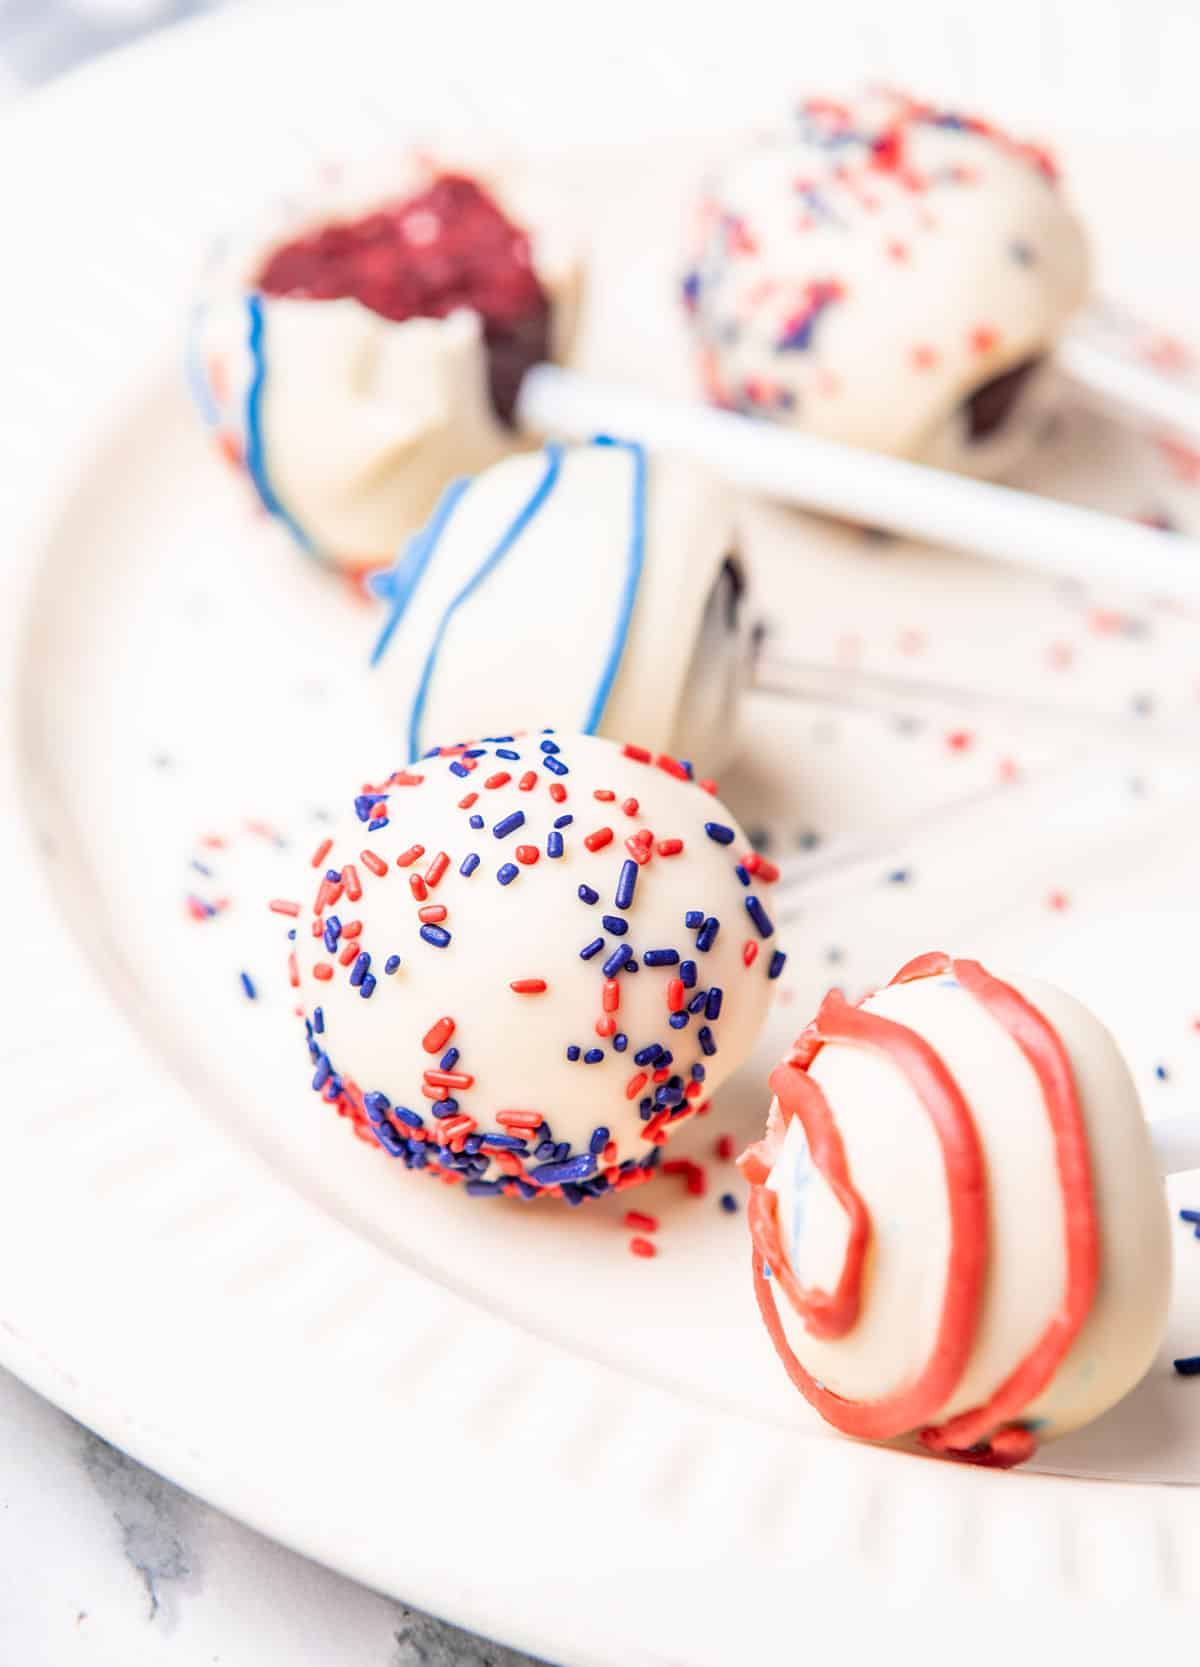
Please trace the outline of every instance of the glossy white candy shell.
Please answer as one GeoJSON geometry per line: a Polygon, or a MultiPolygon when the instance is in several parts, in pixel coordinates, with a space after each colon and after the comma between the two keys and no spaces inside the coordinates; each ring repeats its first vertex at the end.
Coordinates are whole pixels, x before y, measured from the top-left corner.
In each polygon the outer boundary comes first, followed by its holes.
{"type": "MultiPolygon", "coordinates": [[[[991,1228],[988,1280],[976,1345],[959,1385],[931,1423],[983,1404],[1030,1349],[1060,1306],[1065,1279],[1064,1220],[1049,1124],[1035,1073],[1007,1032],[957,983],[938,977],[882,989],[864,1008],[917,1030],[945,1062],[969,1104],[985,1155],[991,1228]]],[[[913,1381],[933,1348],[945,1285],[950,1228],[943,1163],[931,1122],[895,1063],[875,1052],[838,1043],[825,1046],[811,1068],[843,1135],[850,1173],[871,1214],[873,1229],[860,1322],[847,1336],[832,1343],[812,1338],[782,1300],[789,1341],[806,1368],[835,1392],[857,1399],[876,1399],[913,1381]]],[[[1048,1389],[1024,1410],[1043,1442],[1095,1418],[1132,1388],[1147,1369],[1164,1331],[1172,1272],[1166,1200],[1136,1090],[1110,1034],[1082,1005],[1057,988],[1034,980],[1010,980],[1055,1026],[1069,1053],[1088,1134],[1101,1247],[1101,1279],[1088,1319],[1048,1389]]],[[[776,1172],[783,1229],[800,1282],[832,1287],[845,1248],[845,1219],[823,1178],[810,1171],[801,1124],[794,1119],[776,1172]]]]}

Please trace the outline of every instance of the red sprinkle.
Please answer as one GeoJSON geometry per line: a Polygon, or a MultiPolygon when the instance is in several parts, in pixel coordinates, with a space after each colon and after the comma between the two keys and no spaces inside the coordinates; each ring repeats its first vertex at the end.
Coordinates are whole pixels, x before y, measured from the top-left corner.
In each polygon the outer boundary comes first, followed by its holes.
{"type": "Polygon", "coordinates": [[[348,922],[341,928],[341,936],[347,939],[357,937],[361,934],[363,926],[363,921],[355,919],[348,922]]]}
{"type": "Polygon", "coordinates": [[[641,1258],[654,1258],[657,1253],[654,1243],[644,1237],[634,1237],[629,1244],[629,1249],[632,1254],[641,1258]]]}
{"type": "Polygon", "coordinates": [[[965,751],[973,744],[974,736],[970,731],[964,730],[950,731],[946,736],[946,744],[951,750],[960,751],[965,751]]]}
{"type": "Polygon", "coordinates": [[[606,1014],[596,1020],[594,1028],[597,1035],[602,1038],[607,1038],[613,1035],[616,1029],[616,1020],[612,1015],[606,1014]]]}
{"type": "Polygon", "coordinates": [[[485,779],[484,784],[485,789],[496,789],[512,781],[511,773],[506,771],[499,771],[485,779]]]}
{"type": "Polygon", "coordinates": [[[300,906],[297,902],[279,899],[274,899],[269,903],[269,908],[272,912],[294,918],[300,914],[300,906]]]}
{"type": "Polygon", "coordinates": [[[522,978],[510,982],[510,990],[520,995],[534,995],[543,993],[548,989],[547,980],[540,978],[522,978]]]}
{"type": "Polygon", "coordinates": [[[623,748],[623,756],[641,763],[648,764],[652,762],[652,753],[648,750],[634,745],[626,744],[623,748]]]}
{"type": "Polygon", "coordinates": [[[734,1155],[735,1145],[732,1135],[724,1134],[718,1138],[714,1147],[714,1151],[717,1158],[723,1161],[731,1161],[734,1155]]]}
{"type": "Polygon", "coordinates": [[[627,1083],[625,1092],[627,1100],[632,1100],[640,1096],[649,1079],[645,1072],[638,1072],[627,1083]]]}
{"type": "Polygon", "coordinates": [[[348,899],[353,902],[360,901],[362,894],[362,889],[357,870],[353,864],[346,864],[343,870],[343,882],[348,899]]]}
{"type": "Polygon", "coordinates": [[[638,799],[634,797],[628,797],[622,803],[621,809],[626,815],[631,817],[637,815],[640,807],[638,799]]]}
{"type": "Polygon", "coordinates": [[[360,945],[352,940],[343,946],[338,957],[339,962],[343,967],[351,964],[357,957],[360,951],[360,945]]]}
{"type": "Polygon", "coordinates": [[[602,802],[614,802],[616,796],[612,790],[602,788],[594,790],[593,796],[595,800],[602,802]]]}
{"type": "Polygon", "coordinates": [[[688,773],[680,762],[664,754],[660,754],[655,762],[660,769],[679,780],[689,781],[688,773]]]}
{"type": "Polygon", "coordinates": [[[425,849],[423,845],[414,844],[396,858],[396,866],[403,868],[410,866],[424,855],[425,849]]]}
{"type": "Polygon", "coordinates": [[[681,980],[676,977],[668,981],[666,995],[668,1010],[673,1013],[678,1012],[682,1009],[685,1003],[685,988],[681,980]]]}
{"type": "Polygon", "coordinates": [[[325,982],[332,979],[334,969],[329,963],[323,962],[317,962],[313,968],[313,976],[319,981],[325,982]]]}
{"type": "Polygon", "coordinates": [[[366,868],[377,877],[385,877],[388,870],[387,862],[371,850],[363,850],[360,854],[360,858],[366,868]]]}
{"type": "Polygon", "coordinates": [[[744,965],[748,968],[752,966],[758,955],[759,945],[756,940],[747,940],[743,946],[742,956],[744,965]]]}
{"type": "Polygon", "coordinates": [[[473,791],[464,796],[458,803],[458,808],[463,809],[470,809],[478,801],[478,793],[473,791]]]}
{"type": "Polygon", "coordinates": [[[419,903],[424,902],[428,895],[428,889],[422,876],[414,873],[409,876],[409,882],[412,895],[419,903]]]}
{"type": "Polygon", "coordinates": [[[515,848],[515,855],[518,862],[523,865],[532,865],[538,862],[541,853],[537,846],[523,843],[515,848]]]}
{"type": "Polygon", "coordinates": [[[311,859],[311,867],[316,868],[321,866],[332,847],[332,838],[327,837],[317,847],[311,859]]]}
{"type": "Polygon", "coordinates": [[[684,849],[684,843],[682,839],[673,837],[659,841],[656,847],[657,853],[663,857],[671,857],[681,853],[684,849]]]}
{"type": "Polygon", "coordinates": [[[440,851],[432,860],[424,875],[428,887],[436,887],[448,869],[450,860],[448,855],[444,851],[440,851]]]}
{"type": "Polygon", "coordinates": [[[678,1175],[685,1178],[688,1193],[694,1196],[703,1196],[706,1190],[707,1184],[705,1172],[701,1165],[689,1159],[666,1160],[661,1167],[663,1175],[678,1175]]]}
{"type": "Polygon", "coordinates": [[[448,1088],[467,1090],[474,1085],[475,1079],[473,1075],[463,1072],[427,1068],[424,1073],[424,1080],[431,1085],[448,1088]]]}
{"type": "Polygon", "coordinates": [[[552,782],[549,787],[550,795],[553,801],[560,804],[566,801],[567,797],[567,790],[563,784],[559,782],[552,782]]]}
{"type": "Polygon", "coordinates": [[[601,827],[586,836],[583,842],[588,851],[594,852],[607,846],[614,838],[613,830],[609,827],[601,827]]]}
{"type": "Polygon", "coordinates": [[[658,1217],[639,1211],[631,1210],[626,1212],[624,1219],[624,1225],[632,1230],[648,1233],[657,1232],[659,1225],[658,1217]]]}
{"type": "Polygon", "coordinates": [[[538,777],[536,771],[530,770],[522,775],[518,783],[519,790],[525,792],[531,791],[536,784],[538,777]]]}
{"type": "Polygon", "coordinates": [[[605,1013],[613,1013],[619,1009],[620,1001],[620,987],[617,979],[606,979],[603,988],[602,1006],[605,1013]]]}
{"type": "Polygon", "coordinates": [[[653,854],[653,846],[635,835],[628,837],[625,841],[625,848],[632,859],[641,867],[650,862],[653,854]]]}
{"type": "Polygon", "coordinates": [[[431,1054],[441,1052],[455,1031],[455,1020],[448,1016],[444,1016],[435,1022],[425,1034],[422,1045],[425,1051],[431,1054]]]}
{"type": "Polygon", "coordinates": [[[438,904],[422,906],[418,911],[418,918],[424,923],[440,923],[447,918],[448,911],[445,905],[438,904]]]}
{"type": "Polygon", "coordinates": [[[540,1127],[544,1119],[541,1113],[534,1111],[512,1110],[502,1110],[497,1113],[497,1121],[505,1128],[535,1130],[540,1127]]]}
{"type": "Polygon", "coordinates": [[[289,953],[287,965],[288,969],[289,983],[292,988],[298,988],[300,982],[297,958],[294,950],[289,953]]]}
{"type": "Polygon", "coordinates": [[[718,790],[716,781],[711,778],[701,778],[697,783],[698,787],[703,791],[711,796],[716,796],[718,790]]]}

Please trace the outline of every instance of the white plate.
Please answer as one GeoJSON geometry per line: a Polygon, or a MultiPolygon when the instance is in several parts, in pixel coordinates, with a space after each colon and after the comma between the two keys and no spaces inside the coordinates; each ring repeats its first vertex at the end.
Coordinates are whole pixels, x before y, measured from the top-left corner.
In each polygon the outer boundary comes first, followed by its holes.
{"type": "MultiPolygon", "coordinates": [[[[1154,1482],[1196,1479],[1200,1462],[1200,1396],[1170,1373],[1169,1354],[1200,1348],[1200,1250],[1180,1235],[1182,1278],[1165,1359],[1124,1409],[1045,1456],[1052,1469],[1131,1482],[978,1474],[832,1440],[790,1394],[751,1313],[743,1224],[716,1204],[737,1182],[707,1151],[719,1127],[746,1133],[761,1114],[760,1070],[831,975],[862,986],[953,929],[986,954],[1053,967],[1115,1023],[1155,1103],[1189,1094],[1200,1077],[1188,954],[1200,905],[1191,847],[1196,803],[1179,772],[1149,765],[1142,797],[1115,771],[1015,863],[989,822],[915,846],[841,884],[791,929],[794,972],[756,1066],[679,1148],[710,1162],[705,1200],[665,1182],[634,1199],[663,1218],[655,1262],[630,1258],[616,1207],[572,1215],[485,1207],[392,1171],[313,1101],[281,967],[280,925],[261,908],[314,837],[323,803],[392,747],[359,688],[371,617],[262,525],[204,448],[180,392],[175,339],[189,272],[209,232],[294,162],[365,138],[402,105],[414,125],[448,115],[429,72],[447,46],[430,20],[357,55],[346,108],[330,108],[328,77],[361,15],[341,9],[290,21],[285,59],[273,58],[279,19],[229,18],[106,65],[56,90],[9,126],[12,225],[38,228],[36,258],[8,273],[2,360],[11,384],[3,657],[7,732],[1,849],[12,988],[2,1049],[8,1093],[0,1160],[0,1359],[113,1441],[253,1525],[378,1587],[567,1664],[729,1666],[786,1648],[802,1608],[804,1649],[895,1649],[911,1631],[938,1660],[960,1645],[979,1604],[1013,1597],[1047,1629],[1106,1599],[1134,1600],[1142,1630],[1200,1588],[1193,1498],[1154,1482]],[[215,919],[188,919],[187,892],[232,900],[215,919]],[[266,818],[294,843],[284,849],[246,819],[266,818]]],[[[1082,600],[937,557],[932,573],[909,551],[847,550],[831,587],[824,548],[764,511],[755,534],[777,614],[788,620],[799,582],[837,657],[840,607],[881,651],[904,653],[902,606],[945,606],[926,648],[935,669],[970,644],[984,684],[992,607],[1100,655],[1098,683],[1120,674],[1178,704],[1188,625],[1154,616],[1155,636],[1094,628],[1082,600]]],[[[1045,742],[999,731],[948,744],[945,727],[801,712],[765,702],[749,715],[758,757],[788,745],[788,789],[765,804],[754,753],[727,789],[784,846],[808,826],[871,825],[989,778],[1006,755],[1034,761],[1045,742]]],[[[628,148],[585,159],[599,262],[615,279],[593,322],[592,360],[672,377],[670,331],[651,322],[666,264],[647,255],[656,181],[631,183],[628,148]]],[[[483,105],[530,144],[588,131],[606,108],[596,88],[589,111],[483,34],[456,52],[451,115],[483,105]]],[[[695,86],[662,96],[662,59],[604,43],[619,78],[623,142],[676,123],[695,86]]],[[[1111,184],[1111,154],[1081,147],[1081,180],[1111,184]]],[[[1054,681],[1032,648],[1025,684],[1054,681]]]]}

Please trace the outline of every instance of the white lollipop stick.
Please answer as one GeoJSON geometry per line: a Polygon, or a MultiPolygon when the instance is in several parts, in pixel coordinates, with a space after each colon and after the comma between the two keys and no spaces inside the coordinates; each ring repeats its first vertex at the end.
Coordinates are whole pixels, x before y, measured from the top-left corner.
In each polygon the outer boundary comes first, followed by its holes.
{"type": "Polygon", "coordinates": [[[1166,1177],[1200,1169],[1200,1113],[1181,1113],[1151,1122],[1149,1126],[1152,1141],[1162,1174],[1166,1177]]]}
{"type": "Polygon", "coordinates": [[[984,483],[899,459],[862,451],[736,414],[595,381],[554,365],[538,365],[525,375],[515,411],[522,429],[580,440],[600,433],[636,437],[649,447],[686,456],[735,485],[813,511],[878,526],[909,537],[959,549],[1032,570],[1101,585],[1200,603],[1200,542],[1010,488],[984,483]]]}
{"type": "Polygon", "coordinates": [[[1056,362],[1082,391],[1106,405],[1113,405],[1145,421],[1176,431],[1200,436],[1200,396],[1195,389],[1103,348],[1084,327],[1070,330],[1056,349],[1056,362]]]}

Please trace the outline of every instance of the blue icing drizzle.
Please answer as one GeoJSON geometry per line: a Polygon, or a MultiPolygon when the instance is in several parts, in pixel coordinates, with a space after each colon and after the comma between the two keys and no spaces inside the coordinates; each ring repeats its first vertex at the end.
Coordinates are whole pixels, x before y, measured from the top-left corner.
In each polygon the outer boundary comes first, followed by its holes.
{"type": "Polygon", "coordinates": [[[251,379],[247,390],[245,410],[245,464],[264,507],[270,514],[281,520],[300,547],[311,554],[314,550],[313,542],[276,495],[268,476],[261,425],[261,403],[266,379],[265,324],[262,297],[256,293],[245,297],[248,326],[248,347],[252,368],[251,379]]]}
{"type": "MultiPolygon", "coordinates": [[[[611,638],[599,676],[580,727],[587,734],[597,732],[623,659],[645,562],[647,469],[644,447],[634,442],[598,437],[591,444],[626,450],[632,463],[630,530],[624,571],[611,638]]],[[[411,758],[422,754],[421,725],[440,651],[453,616],[512,550],[558,485],[566,452],[561,445],[544,447],[545,467],[537,486],[473,575],[449,603],[436,628],[422,670],[409,719],[408,739],[411,758]]],[[[369,580],[371,592],[390,604],[389,613],[369,660],[374,667],[383,657],[471,480],[465,477],[448,486],[425,527],[408,542],[394,568],[369,580]]]]}

